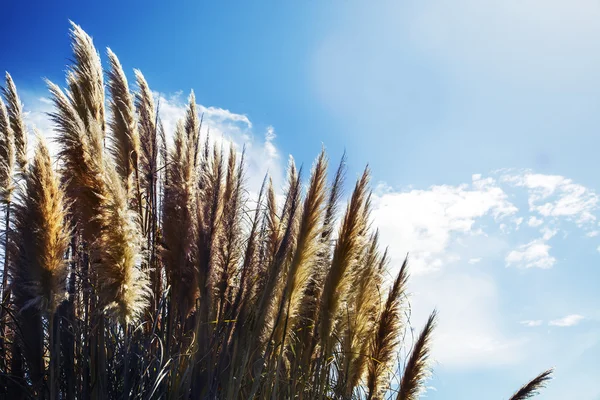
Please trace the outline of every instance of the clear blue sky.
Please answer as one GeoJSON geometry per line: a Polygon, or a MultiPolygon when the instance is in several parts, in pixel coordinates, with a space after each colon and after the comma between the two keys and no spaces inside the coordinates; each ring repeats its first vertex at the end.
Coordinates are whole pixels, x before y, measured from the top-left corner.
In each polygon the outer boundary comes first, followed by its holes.
{"type": "Polygon", "coordinates": [[[256,173],[280,174],[288,154],[292,153],[298,162],[308,165],[324,143],[334,161],[346,149],[352,178],[369,162],[376,188],[374,219],[396,262],[409,250],[413,261],[413,292],[414,322],[418,326],[432,307],[440,308],[439,338],[434,348],[435,369],[427,399],[507,399],[513,389],[545,368],[556,365],[556,377],[541,399],[600,399],[600,294],[598,204],[600,157],[600,2],[593,0],[534,0],[228,1],[196,2],[116,1],[5,1],[2,6],[0,69],[11,72],[23,96],[30,123],[51,136],[43,117],[45,91],[42,76],[61,83],[69,58],[68,19],[78,22],[92,37],[104,60],[107,45],[117,54],[129,75],[134,67],[142,70],[153,90],[161,94],[165,120],[175,120],[190,88],[207,111],[215,131],[238,142],[252,141],[251,162],[256,173]]]}

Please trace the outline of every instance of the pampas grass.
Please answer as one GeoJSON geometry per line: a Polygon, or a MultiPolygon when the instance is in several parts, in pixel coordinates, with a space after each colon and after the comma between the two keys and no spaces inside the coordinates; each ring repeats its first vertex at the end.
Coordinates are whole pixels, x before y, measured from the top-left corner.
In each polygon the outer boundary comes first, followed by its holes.
{"type": "MultiPolygon", "coordinates": [[[[73,63],[66,71],[66,89],[47,81],[54,108],[51,114],[58,151],[53,161],[43,140],[39,140],[31,164],[27,158],[27,132],[14,83],[9,74],[0,107],[0,179],[6,231],[3,288],[2,314],[0,320],[0,397],[101,399],[106,398],[163,399],[368,399],[416,399],[423,389],[429,371],[430,343],[437,313],[432,313],[403,367],[394,367],[408,323],[405,317],[409,264],[391,265],[370,222],[371,199],[368,169],[358,179],[340,221],[336,221],[343,197],[345,155],[333,175],[328,177],[328,160],[325,150],[317,157],[307,181],[290,157],[285,188],[280,190],[267,175],[257,197],[247,192],[244,151],[232,145],[228,149],[214,144],[203,128],[193,91],[190,95],[185,115],[172,132],[166,132],[158,116],[160,107],[142,73],[136,69],[133,93],[117,56],[108,49],[108,71],[104,71],[93,41],[78,25],[71,23],[73,63]],[[395,282],[388,282],[388,272],[400,266],[395,282]],[[400,386],[393,379],[401,374],[400,386]]],[[[513,399],[527,398],[551,376],[547,371],[517,392],[513,399]]]]}
{"type": "MultiPolygon", "coordinates": [[[[400,271],[391,288],[375,329],[374,331],[375,335],[372,340],[371,351],[368,366],[368,399],[380,399],[385,389],[386,373],[388,373],[392,361],[399,342],[399,337],[401,333],[401,324],[400,311],[402,297],[405,292],[408,279],[407,266],[407,259],[405,259],[400,271]]],[[[408,380],[401,385],[402,390],[407,389],[410,384],[408,380]]],[[[417,351],[419,341],[413,351],[417,351]]],[[[410,363],[416,353],[413,353],[413,357],[410,358],[410,363]]]]}
{"type": "MultiPolygon", "coordinates": [[[[22,330],[22,334],[17,337],[28,365],[33,389],[39,392],[44,369],[43,351],[44,335],[43,318],[49,321],[48,331],[50,351],[50,371],[52,387],[56,387],[57,371],[56,359],[57,355],[54,318],[57,307],[66,297],[67,260],[65,256],[70,242],[70,230],[67,219],[67,205],[57,174],[53,171],[48,150],[42,139],[38,139],[38,143],[30,170],[26,174],[24,191],[21,195],[22,201],[15,207],[14,228],[10,235],[10,246],[8,250],[11,255],[9,268],[11,279],[11,289],[18,325],[22,330]]],[[[53,396],[57,390],[51,389],[53,396]]]]}
{"type": "Polygon", "coordinates": [[[0,97],[0,198],[3,203],[9,203],[10,201],[13,188],[13,174],[15,162],[15,150],[14,135],[11,127],[7,110],[5,105],[0,97]]]}
{"type": "Polygon", "coordinates": [[[12,248],[11,281],[12,292],[20,310],[32,307],[49,315],[55,312],[58,305],[65,297],[66,289],[67,261],[65,257],[70,241],[70,231],[67,220],[67,204],[56,173],[52,169],[50,156],[46,145],[40,137],[30,169],[25,180],[25,191],[21,196],[23,201],[16,206],[14,218],[15,226],[11,241],[12,248]]]}
{"type": "Polygon", "coordinates": [[[540,389],[544,388],[547,383],[551,378],[553,372],[552,368],[541,373],[529,382],[523,386],[512,396],[511,396],[510,400],[523,400],[531,398],[538,394],[540,389]]]}
{"type": "Polygon", "coordinates": [[[8,113],[8,118],[14,142],[16,162],[21,171],[25,171],[27,166],[27,150],[28,132],[23,117],[23,107],[18,95],[16,87],[10,74],[7,71],[6,76],[6,85],[2,89],[2,93],[6,101],[8,113]]]}
{"type": "Polygon", "coordinates": [[[131,195],[132,190],[132,186],[135,186],[133,180],[137,183],[138,156],[140,149],[140,144],[133,100],[128,85],[126,76],[116,55],[109,48],[107,52],[111,67],[108,73],[108,85],[110,96],[111,119],[109,124],[112,132],[112,151],[117,170],[125,184],[125,189],[128,195],[131,195]]]}
{"type": "Polygon", "coordinates": [[[428,368],[428,363],[430,352],[430,345],[432,333],[436,322],[437,313],[435,310],[429,317],[414,346],[411,354],[407,362],[403,373],[397,398],[399,400],[413,400],[418,399],[420,394],[424,391],[424,383],[429,371],[428,368]]]}

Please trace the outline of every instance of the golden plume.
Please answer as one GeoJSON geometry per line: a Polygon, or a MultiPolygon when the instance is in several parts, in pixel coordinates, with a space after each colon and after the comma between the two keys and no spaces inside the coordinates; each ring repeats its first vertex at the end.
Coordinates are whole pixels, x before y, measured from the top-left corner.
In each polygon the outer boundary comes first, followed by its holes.
{"type": "Polygon", "coordinates": [[[547,383],[552,377],[553,369],[549,369],[541,373],[529,382],[520,388],[509,400],[523,400],[528,399],[537,395],[539,390],[545,387],[547,383]]]}
{"type": "Polygon", "coordinates": [[[437,312],[433,311],[419,336],[406,365],[401,381],[397,397],[397,400],[417,400],[424,389],[424,382],[429,372],[428,367],[428,362],[430,350],[430,345],[431,335],[436,323],[437,312]]]}
{"type": "Polygon", "coordinates": [[[319,314],[319,335],[325,357],[328,357],[331,350],[331,343],[330,338],[338,320],[338,313],[350,282],[350,277],[356,262],[361,246],[361,235],[366,225],[364,209],[367,193],[367,187],[369,179],[368,169],[364,170],[363,176],[357,182],[341,225],[333,255],[330,268],[326,276],[322,292],[319,314]]]}
{"type": "Polygon", "coordinates": [[[323,206],[325,199],[325,193],[327,162],[325,152],[322,151],[315,163],[304,203],[292,259],[290,264],[286,271],[287,275],[287,281],[279,307],[279,317],[278,328],[281,332],[276,333],[276,342],[280,341],[283,335],[282,345],[285,345],[290,330],[297,325],[298,314],[303,296],[313,270],[321,245],[320,238],[323,214],[323,206]]]}
{"type": "Polygon", "coordinates": [[[378,324],[375,330],[369,356],[368,369],[368,386],[370,399],[380,399],[384,391],[387,387],[387,374],[399,343],[402,328],[401,311],[401,301],[405,291],[408,279],[407,267],[408,263],[406,258],[394,283],[388,294],[387,300],[379,317],[378,324]]]}
{"type": "Polygon", "coordinates": [[[0,200],[5,203],[10,203],[12,192],[14,188],[13,182],[13,178],[15,162],[15,146],[13,133],[6,108],[4,102],[0,98],[0,200]]]}
{"type": "Polygon", "coordinates": [[[12,240],[12,290],[20,309],[34,307],[49,315],[55,311],[57,306],[65,297],[65,284],[67,269],[66,251],[70,242],[70,233],[67,221],[67,209],[65,197],[60,185],[58,175],[53,171],[48,150],[43,140],[39,137],[32,165],[25,181],[26,185],[21,204],[16,205],[14,236],[12,240]]]}
{"type": "Polygon", "coordinates": [[[101,134],[105,135],[105,110],[104,106],[105,96],[103,77],[103,72],[99,54],[95,48],[91,37],[78,25],[71,21],[71,29],[70,33],[72,41],[72,49],[74,54],[75,62],[68,74],[68,78],[69,88],[71,89],[73,102],[86,126],[93,120],[99,124],[101,134]]]}
{"type": "Polygon", "coordinates": [[[22,172],[25,172],[27,167],[27,150],[28,134],[23,115],[23,106],[20,100],[13,80],[10,74],[6,71],[6,87],[2,88],[2,92],[5,98],[8,114],[8,118],[14,141],[16,162],[22,172]]]}
{"type": "Polygon", "coordinates": [[[125,191],[131,196],[133,180],[137,177],[133,174],[137,173],[138,158],[140,143],[135,115],[135,111],[132,97],[130,93],[126,76],[116,55],[109,48],[107,51],[111,68],[108,74],[108,87],[111,95],[110,104],[111,112],[112,116],[109,124],[112,132],[112,144],[111,148],[117,169],[125,184],[125,191]]]}

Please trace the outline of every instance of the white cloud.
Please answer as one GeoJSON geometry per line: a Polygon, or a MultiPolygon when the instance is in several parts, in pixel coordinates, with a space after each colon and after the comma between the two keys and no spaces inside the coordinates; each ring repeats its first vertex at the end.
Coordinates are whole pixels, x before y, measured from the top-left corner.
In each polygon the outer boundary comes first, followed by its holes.
{"type": "Polygon", "coordinates": [[[543,241],[538,239],[521,246],[516,250],[511,251],[506,257],[505,261],[507,266],[515,265],[519,267],[528,268],[540,268],[545,269],[550,268],[555,264],[556,260],[554,257],[550,256],[549,251],[551,247],[543,241]]]}
{"type": "Polygon", "coordinates": [[[473,265],[474,264],[480,263],[479,262],[483,259],[479,258],[472,258],[470,259],[469,259],[468,263],[473,265]]]}
{"type": "Polygon", "coordinates": [[[523,217],[513,218],[514,225],[515,224],[516,229],[517,231],[522,223],[523,223],[524,219],[523,217]]]}
{"type": "Polygon", "coordinates": [[[550,326],[565,327],[575,326],[576,325],[581,322],[584,318],[584,316],[577,314],[572,314],[559,319],[551,320],[549,323],[550,326]]]}
{"type": "Polygon", "coordinates": [[[41,102],[49,105],[52,106],[53,104],[52,100],[46,97],[40,97],[37,99],[41,102]]]}
{"type": "Polygon", "coordinates": [[[586,233],[586,237],[595,237],[599,235],[600,233],[599,231],[591,231],[586,233]]]}
{"type": "Polygon", "coordinates": [[[269,157],[275,159],[279,157],[277,149],[273,143],[276,137],[275,131],[273,127],[272,126],[268,126],[265,135],[265,142],[264,146],[266,152],[269,157]]]}
{"type": "Polygon", "coordinates": [[[540,232],[543,235],[542,238],[545,241],[547,241],[554,237],[558,232],[558,229],[554,228],[551,228],[547,226],[541,229],[540,232]]]}
{"type": "Polygon", "coordinates": [[[539,326],[544,322],[541,320],[525,320],[520,322],[523,325],[529,327],[535,327],[539,326]]]}
{"type": "Polygon", "coordinates": [[[536,212],[545,217],[563,217],[576,222],[581,226],[588,223],[593,223],[596,219],[594,212],[597,208],[599,199],[595,192],[562,176],[537,174],[527,172],[523,174],[511,175],[506,175],[502,177],[503,181],[520,187],[524,187],[528,189],[529,195],[528,199],[530,210],[536,212]]]}
{"type": "Polygon", "coordinates": [[[506,216],[514,214],[518,209],[507,200],[507,195],[491,180],[475,180],[472,185],[448,186],[434,186],[427,190],[413,190],[405,192],[392,192],[380,193],[374,196],[373,219],[381,234],[382,241],[395,244],[390,250],[392,259],[397,264],[409,251],[411,255],[413,273],[421,273],[438,269],[446,262],[450,261],[444,253],[450,243],[451,235],[473,235],[478,233],[473,229],[476,219],[489,215],[498,221],[506,216]]]}
{"type": "Polygon", "coordinates": [[[226,122],[224,123],[239,122],[245,124],[248,129],[252,129],[252,124],[246,115],[237,114],[225,109],[214,107],[207,107],[199,105],[198,109],[201,114],[204,114],[204,117],[210,120],[217,121],[226,122]]]}
{"type": "Polygon", "coordinates": [[[528,221],[528,225],[531,227],[536,227],[540,226],[544,222],[543,220],[538,218],[535,216],[531,216],[528,221]]]}

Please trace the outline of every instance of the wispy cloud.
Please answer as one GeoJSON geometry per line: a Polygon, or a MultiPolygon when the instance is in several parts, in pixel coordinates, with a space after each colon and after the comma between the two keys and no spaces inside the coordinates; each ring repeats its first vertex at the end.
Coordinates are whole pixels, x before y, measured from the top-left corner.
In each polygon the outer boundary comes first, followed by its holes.
{"type": "Polygon", "coordinates": [[[203,106],[199,105],[198,109],[201,114],[204,114],[204,116],[212,120],[217,120],[223,122],[238,122],[242,123],[246,125],[248,129],[252,129],[252,123],[246,115],[234,113],[228,110],[212,106],[208,107],[203,106]]]}
{"type": "Polygon", "coordinates": [[[561,318],[549,321],[549,326],[565,327],[569,327],[574,326],[580,323],[585,317],[581,315],[577,314],[572,314],[561,318]]]}
{"type": "Polygon", "coordinates": [[[506,257],[505,261],[507,266],[516,266],[526,268],[540,268],[544,269],[551,268],[557,260],[549,254],[550,246],[542,240],[538,239],[530,242],[524,245],[519,246],[519,248],[510,252],[506,257]]]}
{"type": "Polygon", "coordinates": [[[506,193],[490,179],[475,179],[471,185],[447,186],[434,186],[426,190],[395,191],[389,188],[375,195],[373,217],[384,239],[389,243],[396,243],[390,254],[395,261],[401,260],[408,251],[410,251],[414,273],[430,272],[440,268],[448,260],[445,251],[449,245],[453,236],[474,234],[478,232],[474,227],[478,219],[487,215],[498,221],[517,212],[517,208],[509,202],[506,193]]]}
{"type": "Polygon", "coordinates": [[[538,218],[535,216],[531,216],[528,221],[528,226],[533,227],[537,227],[543,224],[544,221],[542,219],[538,218]]]}
{"type": "Polygon", "coordinates": [[[536,212],[545,217],[563,217],[574,221],[581,226],[585,224],[592,223],[596,220],[594,213],[598,206],[599,199],[596,193],[582,185],[575,183],[571,180],[562,176],[538,174],[527,172],[523,174],[509,175],[503,176],[503,180],[517,186],[524,187],[529,190],[529,197],[528,199],[530,210],[536,212]]]}
{"type": "Polygon", "coordinates": [[[525,320],[520,322],[523,325],[529,327],[536,327],[542,325],[543,321],[544,320],[525,320]]]}

